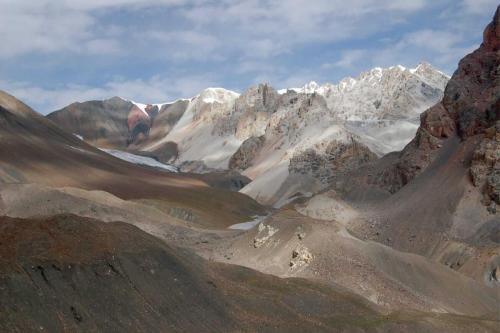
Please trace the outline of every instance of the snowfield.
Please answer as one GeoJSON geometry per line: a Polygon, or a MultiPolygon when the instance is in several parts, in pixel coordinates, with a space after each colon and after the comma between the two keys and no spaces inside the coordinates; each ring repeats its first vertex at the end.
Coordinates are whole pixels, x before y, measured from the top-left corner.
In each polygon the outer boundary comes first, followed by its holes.
{"type": "Polygon", "coordinates": [[[254,220],[253,220],[246,222],[235,224],[228,227],[228,229],[239,230],[249,230],[251,229],[263,221],[267,216],[268,215],[264,216],[254,216],[254,220]]]}
{"type": "Polygon", "coordinates": [[[110,149],[105,149],[101,148],[99,149],[113,156],[128,162],[135,164],[144,165],[161,169],[176,173],[179,172],[177,167],[159,162],[153,158],[137,155],[122,151],[110,149]]]}

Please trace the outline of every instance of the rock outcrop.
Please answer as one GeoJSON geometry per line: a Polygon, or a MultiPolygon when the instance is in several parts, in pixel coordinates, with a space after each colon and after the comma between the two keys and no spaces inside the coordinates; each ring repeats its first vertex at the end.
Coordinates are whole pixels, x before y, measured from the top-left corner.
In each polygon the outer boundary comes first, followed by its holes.
{"type": "Polygon", "coordinates": [[[496,125],[490,128],[485,131],[485,136],[476,149],[473,154],[470,170],[472,181],[474,185],[482,190],[484,194],[483,203],[487,205],[492,213],[496,213],[497,210],[496,205],[500,205],[500,121],[497,121],[496,125]]]}
{"type": "Polygon", "coordinates": [[[313,256],[307,247],[303,246],[304,245],[299,245],[297,248],[292,251],[292,257],[289,264],[290,265],[290,269],[297,269],[303,266],[307,265],[313,260],[313,256]]]}
{"type": "Polygon", "coordinates": [[[497,9],[494,19],[485,29],[483,42],[479,48],[461,60],[458,68],[446,88],[443,104],[457,125],[460,136],[464,139],[477,134],[483,134],[486,129],[494,125],[496,121],[500,119],[500,55],[499,51],[500,27],[499,9],[497,9]]]}
{"type": "Polygon", "coordinates": [[[272,238],[279,230],[270,225],[267,225],[263,223],[260,223],[258,227],[258,233],[255,237],[253,241],[253,244],[254,248],[258,248],[262,246],[272,239],[272,238]]]}
{"type": "Polygon", "coordinates": [[[236,152],[231,158],[229,162],[229,169],[244,170],[250,167],[253,159],[256,157],[259,151],[265,143],[265,139],[264,135],[259,137],[251,137],[243,142],[239,148],[236,152]]]}
{"type": "Polygon", "coordinates": [[[258,137],[264,135],[271,115],[278,110],[280,99],[280,95],[270,86],[266,84],[262,84],[250,88],[235,101],[235,112],[233,117],[237,118],[236,133],[236,137],[242,140],[245,140],[252,137],[258,137]]]}
{"type": "Polygon", "coordinates": [[[349,143],[334,141],[330,142],[323,153],[318,153],[315,149],[310,149],[295,155],[290,159],[289,170],[290,174],[305,174],[310,175],[324,184],[325,187],[334,183],[335,180],[344,177],[348,171],[355,169],[368,162],[377,159],[377,156],[366,147],[352,138],[349,143]]]}
{"type": "Polygon", "coordinates": [[[118,97],[114,97],[110,99],[101,101],[91,101],[80,103],[74,103],[62,109],[48,115],[46,117],[68,132],[78,135],[87,142],[98,147],[118,149],[123,149],[127,147],[127,140],[129,133],[128,119],[130,110],[134,107],[134,104],[118,97]]]}
{"type": "Polygon", "coordinates": [[[175,143],[162,141],[183,115],[189,103],[189,100],[179,100],[172,103],[148,105],[133,102],[116,97],[106,100],[75,103],[46,116],[61,127],[97,147],[120,150],[127,150],[133,153],[142,150],[153,142],[160,142],[154,149],[146,151],[162,162],[168,162],[179,154],[175,143]]]}
{"type": "Polygon", "coordinates": [[[146,111],[141,110],[138,106],[134,105],[129,112],[127,122],[129,133],[127,140],[127,146],[135,142],[142,141],[148,137],[152,122],[152,119],[146,111]]]}
{"type": "MultiPolygon", "coordinates": [[[[498,49],[499,21],[498,8],[493,21],[485,30],[483,43],[477,50],[463,58],[460,62],[457,70],[447,84],[442,102],[424,112],[421,116],[420,126],[414,139],[399,153],[399,157],[390,170],[384,170],[375,177],[375,182],[392,192],[396,192],[423,171],[433,161],[437,151],[446,139],[458,135],[461,140],[465,141],[475,136],[490,136],[480,146],[476,154],[476,160],[481,160],[485,150],[496,151],[491,147],[496,139],[491,138],[498,130],[495,125],[500,118],[500,54],[498,49]]],[[[473,165],[472,172],[476,185],[479,181],[480,175],[481,163],[476,161],[473,165]]],[[[495,192],[494,185],[485,186],[489,192],[495,192]]],[[[497,178],[493,175],[491,179],[493,184],[497,178]]],[[[491,161],[484,162],[491,165],[491,161]]]]}

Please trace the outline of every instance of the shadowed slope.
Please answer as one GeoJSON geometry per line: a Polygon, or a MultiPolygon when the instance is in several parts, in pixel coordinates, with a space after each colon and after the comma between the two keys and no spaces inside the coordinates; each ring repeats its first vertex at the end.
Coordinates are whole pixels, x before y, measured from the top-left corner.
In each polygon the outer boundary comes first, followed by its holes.
{"type": "Polygon", "coordinates": [[[355,296],[326,286],[297,279],[284,280],[239,267],[210,263],[188,252],[172,248],[134,227],[123,223],[100,223],[95,220],[66,216],[40,220],[24,220],[0,218],[0,285],[0,327],[1,331],[20,332],[40,330],[55,332],[121,331],[126,332],[146,331],[151,332],[302,332],[306,331],[323,332],[341,331],[346,332],[449,332],[492,331],[494,323],[462,317],[403,313],[383,316],[355,296]]]}
{"type": "Polygon", "coordinates": [[[498,7],[492,21],[485,29],[483,42],[479,48],[463,58],[445,90],[443,100],[422,114],[420,126],[415,137],[401,152],[388,154],[381,159],[351,173],[344,182],[336,185],[335,190],[360,211],[360,218],[349,225],[359,238],[375,240],[399,250],[424,255],[475,278],[491,286],[498,286],[499,282],[494,273],[500,269],[500,245],[495,235],[499,233],[500,213],[496,206],[500,203],[500,77],[498,70],[500,65],[500,7],[498,7]]]}
{"type": "Polygon", "coordinates": [[[7,183],[37,183],[55,187],[68,186],[91,190],[103,190],[126,200],[156,200],[169,207],[178,207],[194,211],[209,224],[224,226],[243,221],[254,215],[263,213],[263,208],[253,200],[241,194],[210,188],[205,182],[190,177],[160,171],[150,168],[131,164],[113,157],[89,145],[72,135],[61,130],[49,120],[41,116],[8,94],[0,92],[0,181],[7,183]]]}
{"type": "Polygon", "coordinates": [[[85,141],[100,147],[121,149],[126,147],[129,134],[129,129],[127,125],[128,115],[134,104],[117,97],[102,101],[92,101],[81,103],[74,103],[62,109],[49,114],[47,118],[51,120],[59,126],[69,132],[83,137],[85,141]]]}
{"type": "Polygon", "coordinates": [[[500,298],[499,291],[486,286],[481,282],[471,279],[427,258],[414,254],[398,251],[375,242],[365,241],[352,236],[343,225],[335,221],[320,221],[303,216],[291,209],[281,209],[262,222],[259,226],[216,245],[210,256],[222,261],[246,266],[261,271],[283,277],[304,277],[342,286],[391,311],[399,309],[409,309],[439,313],[443,312],[495,318],[500,298]]]}

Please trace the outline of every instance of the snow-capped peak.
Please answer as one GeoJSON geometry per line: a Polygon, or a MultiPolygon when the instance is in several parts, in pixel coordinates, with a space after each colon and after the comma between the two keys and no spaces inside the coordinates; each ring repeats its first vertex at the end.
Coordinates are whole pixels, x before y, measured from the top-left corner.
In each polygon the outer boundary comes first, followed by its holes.
{"type": "Polygon", "coordinates": [[[302,93],[313,93],[317,91],[320,87],[320,85],[314,81],[310,81],[310,82],[305,85],[305,86],[300,89],[302,93]]]}
{"type": "Polygon", "coordinates": [[[158,110],[161,110],[164,105],[168,105],[173,104],[179,101],[189,101],[190,99],[181,98],[173,101],[161,103],[148,103],[148,104],[137,102],[136,101],[120,97],[117,97],[125,101],[127,101],[133,104],[139,108],[143,113],[149,116],[149,115],[146,110],[146,106],[150,105],[158,107],[158,110]]]}
{"type": "Polygon", "coordinates": [[[147,104],[136,102],[132,100],[119,97],[121,98],[121,99],[129,102],[133,104],[139,108],[143,113],[149,117],[149,115],[147,111],[146,112],[146,108],[148,105],[157,106],[159,111],[161,109],[163,105],[168,104],[173,104],[171,103],[161,103],[147,104]]]}
{"type": "Polygon", "coordinates": [[[418,76],[424,82],[431,86],[441,85],[443,81],[444,83],[450,79],[450,76],[438,70],[428,63],[422,62],[415,68],[409,70],[414,75],[418,76]]]}
{"type": "Polygon", "coordinates": [[[307,94],[318,93],[321,89],[322,91],[322,86],[318,84],[318,83],[314,81],[310,81],[310,82],[299,88],[290,88],[277,90],[279,94],[283,94],[290,90],[290,91],[294,91],[297,93],[303,93],[307,94]]]}
{"type": "Polygon", "coordinates": [[[312,81],[299,88],[289,88],[277,90],[279,94],[284,94],[288,91],[294,91],[297,93],[304,93],[309,94],[316,93],[322,95],[326,95],[335,90],[342,91],[352,89],[358,82],[367,82],[375,86],[389,71],[393,73],[405,73],[418,76],[418,78],[432,86],[440,86],[450,78],[449,76],[425,62],[421,62],[416,68],[409,69],[401,65],[397,65],[386,68],[376,67],[368,71],[361,73],[357,78],[347,77],[343,79],[336,84],[327,83],[323,85],[320,85],[314,81],[312,81]]]}
{"type": "Polygon", "coordinates": [[[212,87],[204,90],[197,96],[205,103],[210,104],[217,102],[218,103],[225,103],[228,101],[234,100],[240,96],[240,94],[233,91],[222,88],[216,87],[212,87]]]}
{"type": "Polygon", "coordinates": [[[441,71],[440,71],[434,67],[430,64],[426,62],[420,62],[417,66],[409,71],[413,74],[420,73],[425,73],[434,72],[442,75],[448,78],[450,78],[450,76],[441,71]]]}
{"type": "Polygon", "coordinates": [[[139,108],[143,113],[149,117],[149,114],[146,112],[146,108],[147,104],[140,103],[130,100],[130,102],[139,108]]]}
{"type": "Polygon", "coordinates": [[[400,71],[405,71],[407,68],[401,65],[395,65],[397,66],[392,66],[388,68],[392,70],[394,69],[398,69],[400,71]]]}

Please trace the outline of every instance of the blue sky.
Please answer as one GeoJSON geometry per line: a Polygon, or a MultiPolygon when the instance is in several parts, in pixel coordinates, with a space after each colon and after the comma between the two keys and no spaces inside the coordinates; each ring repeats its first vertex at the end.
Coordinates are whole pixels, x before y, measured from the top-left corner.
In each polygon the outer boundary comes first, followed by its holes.
{"type": "Polygon", "coordinates": [[[399,64],[412,68],[422,61],[426,61],[451,75],[460,59],[480,45],[483,28],[490,21],[498,4],[496,0],[195,0],[0,0],[0,41],[0,88],[13,94],[44,114],[73,102],[111,97],[116,95],[142,102],[162,102],[195,95],[205,87],[220,86],[240,92],[259,82],[268,82],[276,88],[300,86],[311,80],[321,83],[336,82],[345,76],[356,76],[361,72],[377,66],[383,67],[399,64]]]}

